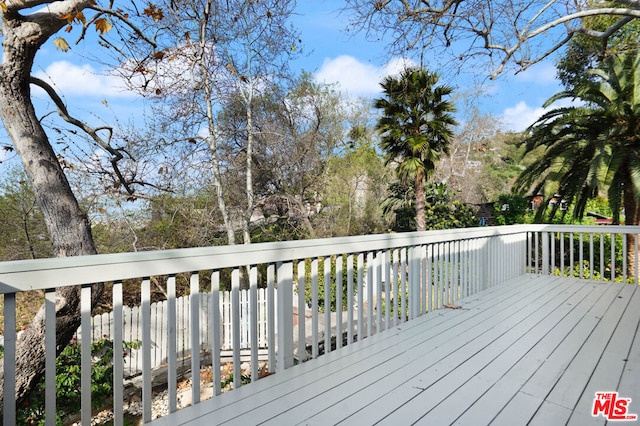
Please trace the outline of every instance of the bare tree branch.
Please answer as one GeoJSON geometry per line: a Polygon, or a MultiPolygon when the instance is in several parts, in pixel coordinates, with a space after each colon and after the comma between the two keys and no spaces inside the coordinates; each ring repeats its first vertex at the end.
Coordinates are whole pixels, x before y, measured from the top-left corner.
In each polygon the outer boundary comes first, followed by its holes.
{"type": "Polygon", "coordinates": [[[133,195],[135,191],[131,183],[140,183],[130,181],[124,177],[119,167],[118,162],[124,158],[123,151],[130,158],[135,161],[125,149],[121,148],[115,148],[111,146],[111,139],[113,135],[113,128],[106,126],[94,128],[82,121],[70,115],[64,102],[50,85],[41,79],[32,76],[30,80],[31,83],[43,89],[50,97],[58,109],[59,115],[67,122],[79,128],[92,138],[98,145],[111,154],[110,162],[119,181],[130,195],[133,195]],[[100,131],[105,131],[108,135],[106,140],[99,135],[100,131]]]}
{"type": "Polygon", "coordinates": [[[493,78],[502,72],[509,63],[516,64],[520,71],[544,59],[565,45],[578,32],[600,39],[606,45],[609,38],[627,24],[640,17],[640,0],[623,0],[615,3],[622,7],[611,7],[611,3],[597,3],[592,9],[586,4],[564,0],[549,0],[545,2],[519,2],[515,0],[464,1],[456,0],[389,0],[383,1],[361,0],[347,0],[346,12],[352,12],[351,28],[365,31],[368,35],[379,38],[380,34],[390,37],[390,53],[406,55],[407,50],[418,48],[423,50],[428,46],[432,48],[454,49],[454,58],[465,59],[478,55],[488,56],[493,66],[489,74],[493,78]],[[610,16],[621,18],[604,31],[595,31],[584,26],[585,17],[610,16]],[[499,53],[499,57],[494,57],[492,53],[499,53]]]}

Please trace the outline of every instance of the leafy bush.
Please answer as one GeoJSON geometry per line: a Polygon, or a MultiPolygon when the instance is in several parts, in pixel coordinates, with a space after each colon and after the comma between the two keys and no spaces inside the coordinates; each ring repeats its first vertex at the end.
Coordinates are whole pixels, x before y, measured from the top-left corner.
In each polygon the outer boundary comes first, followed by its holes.
{"type": "MultiPolygon", "coordinates": [[[[56,396],[57,416],[56,423],[61,425],[64,418],[70,414],[79,412],[81,408],[80,394],[81,390],[81,345],[75,339],[65,348],[56,360],[56,396]]],[[[113,341],[103,338],[91,344],[92,361],[91,378],[91,390],[92,410],[112,403],[113,385],[113,341]]],[[[20,424],[45,425],[44,416],[45,412],[44,399],[46,388],[44,377],[18,410],[17,419],[20,424]]],[[[140,348],[142,342],[136,341],[134,342],[123,342],[124,351],[140,348]]]]}
{"type": "MultiPolygon", "coordinates": [[[[337,308],[336,261],[336,256],[333,255],[329,258],[318,258],[318,265],[317,283],[318,287],[318,306],[319,312],[325,312],[324,262],[331,261],[330,282],[330,311],[335,312],[337,308]]],[[[306,286],[305,287],[305,299],[308,306],[311,306],[312,298],[312,263],[310,258],[304,261],[306,286]]],[[[347,283],[347,276],[346,257],[343,257],[343,274],[341,282],[342,286],[342,302],[343,310],[347,305],[348,298],[347,283]]],[[[358,291],[354,282],[353,290],[354,296],[358,291]]],[[[357,268],[357,260],[354,258],[354,272],[357,268]]]]}

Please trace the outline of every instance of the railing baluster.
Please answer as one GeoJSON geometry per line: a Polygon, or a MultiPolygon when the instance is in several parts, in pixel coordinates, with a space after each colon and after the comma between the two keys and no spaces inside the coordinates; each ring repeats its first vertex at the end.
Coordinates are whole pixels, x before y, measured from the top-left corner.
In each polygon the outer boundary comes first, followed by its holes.
{"type": "Polygon", "coordinates": [[[259,371],[258,354],[258,305],[257,301],[258,293],[258,271],[256,265],[251,265],[249,273],[249,281],[250,285],[249,292],[249,303],[250,337],[251,363],[251,382],[258,380],[259,371]]]}
{"type": "Polygon", "coordinates": [[[540,248],[539,240],[540,234],[539,232],[535,232],[534,236],[535,238],[534,242],[535,252],[535,268],[534,272],[537,274],[541,274],[541,265],[539,260],[540,248]]]}
{"type": "Polygon", "coordinates": [[[339,350],[343,345],[343,255],[336,255],[336,275],[335,279],[336,283],[336,346],[339,350]]]}
{"type": "Polygon", "coordinates": [[[461,242],[457,241],[452,242],[453,249],[451,254],[452,260],[452,285],[454,289],[454,300],[457,301],[461,298],[461,288],[459,280],[459,257],[460,243],[461,242]]]}
{"type": "MultiPolygon", "coordinates": [[[[276,321],[277,305],[277,299],[275,295],[275,264],[269,264],[267,267],[267,280],[268,310],[268,364],[269,372],[272,373],[276,371],[276,333],[277,325],[276,321]]],[[[304,271],[304,260],[299,261],[299,265],[304,271]]]]}
{"type": "Polygon", "coordinates": [[[277,274],[278,288],[278,356],[277,369],[281,371],[293,366],[293,298],[293,291],[292,287],[293,279],[293,271],[292,262],[281,262],[278,266],[277,274]]]}
{"type": "Polygon", "coordinates": [[[241,358],[240,354],[241,344],[240,313],[241,308],[240,303],[240,272],[239,268],[233,268],[231,275],[231,291],[232,339],[233,379],[233,386],[235,390],[241,387],[241,358]]]}
{"type": "Polygon", "coordinates": [[[589,254],[590,274],[589,279],[594,279],[594,274],[595,270],[594,259],[595,254],[594,251],[594,238],[593,233],[589,233],[589,254]]]}
{"type": "Polygon", "coordinates": [[[420,290],[421,294],[420,315],[424,314],[428,311],[427,302],[427,289],[429,280],[428,279],[428,274],[426,254],[426,245],[419,246],[420,254],[420,290]]]}
{"type": "Polygon", "coordinates": [[[167,277],[167,329],[168,333],[167,342],[168,382],[168,391],[169,411],[173,412],[177,410],[177,325],[176,286],[176,278],[174,274],[167,277]]]}
{"type": "MultiPolygon", "coordinates": [[[[45,292],[45,347],[45,382],[47,391],[45,393],[45,412],[46,426],[56,426],[56,420],[56,345],[56,323],[55,300],[55,289],[47,289],[45,292]]],[[[118,401],[117,400],[114,393],[114,401],[118,401]]],[[[122,383],[120,383],[120,390],[122,387],[122,383]]],[[[122,401],[119,405],[122,406],[122,401]]]]}
{"type": "Polygon", "coordinates": [[[313,258],[311,262],[311,273],[312,283],[311,294],[312,334],[311,338],[312,342],[312,358],[314,359],[319,356],[319,346],[318,326],[319,328],[318,312],[319,308],[318,303],[319,282],[318,275],[318,258],[313,258]]]}
{"type": "MultiPolygon", "coordinates": [[[[464,240],[462,243],[463,249],[462,247],[463,252],[461,254],[461,266],[462,280],[464,291],[464,297],[468,296],[472,294],[471,279],[472,279],[471,268],[471,256],[473,240],[464,240]]],[[[526,250],[525,253],[526,256],[526,250]]]]}
{"type": "Polygon", "coordinates": [[[425,287],[424,298],[424,308],[425,312],[432,312],[433,285],[434,281],[432,271],[433,273],[433,254],[432,256],[433,244],[427,244],[423,246],[424,254],[424,283],[425,287]]]}
{"type": "Polygon", "coordinates": [[[437,266],[438,276],[438,280],[440,291],[440,295],[439,308],[441,308],[444,304],[448,302],[447,297],[447,289],[446,276],[445,269],[446,271],[445,256],[445,248],[444,243],[438,243],[438,259],[437,266]]]}
{"type": "Polygon", "coordinates": [[[560,235],[560,276],[564,276],[565,274],[565,247],[564,232],[561,232],[560,235]]]}
{"type": "Polygon", "coordinates": [[[452,252],[453,242],[445,242],[445,270],[444,268],[445,275],[445,280],[447,288],[447,298],[450,303],[454,303],[455,299],[453,280],[453,259],[452,252]]]}
{"type": "Polygon", "coordinates": [[[415,245],[408,248],[409,274],[409,298],[410,308],[409,315],[410,319],[416,318],[419,314],[419,299],[420,295],[419,290],[419,273],[420,269],[419,260],[419,255],[415,245]]]}
{"type": "Polygon", "coordinates": [[[579,235],[579,278],[582,279],[584,278],[584,264],[583,266],[584,260],[584,236],[582,232],[580,232],[579,235]]]}
{"type": "Polygon", "coordinates": [[[403,248],[399,250],[400,255],[399,258],[399,266],[400,270],[399,275],[400,280],[399,283],[401,291],[401,309],[400,322],[402,323],[406,321],[407,315],[407,302],[408,293],[406,275],[407,268],[406,255],[406,250],[407,249],[403,248]]]}
{"type": "Polygon", "coordinates": [[[390,250],[385,250],[384,252],[383,269],[384,267],[385,296],[384,300],[385,316],[384,329],[387,329],[391,327],[391,300],[394,299],[394,295],[393,291],[394,289],[393,285],[391,281],[391,255],[390,250]]]}
{"type": "Polygon", "coordinates": [[[556,233],[554,232],[550,232],[551,246],[551,254],[550,252],[551,260],[551,269],[550,274],[553,275],[555,274],[556,262],[555,263],[556,255],[556,246],[555,241],[556,233]]]}
{"type": "Polygon", "coordinates": [[[191,384],[192,400],[195,405],[200,402],[200,323],[199,319],[200,303],[199,276],[198,272],[192,272],[190,275],[190,327],[191,353],[191,384]]]}
{"type": "Polygon", "coordinates": [[[549,247],[549,232],[543,232],[541,237],[542,253],[541,257],[542,259],[542,271],[541,271],[543,275],[548,275],[549,273],[550,258],[549,247]]]}
{"type": "MultiPolygon", "coordinates": [[[[354,276],[354,272],[353,268],[354,264],[354,254],[347,254],[347,310],[348,308],[347,317],[347,340],[348,344],[352,344],[354,341],[354,285],[353,280],[354,276]]],[[[360,308],[358,306],[358,311],[360,308]]]]}
{"type": "Polygon", "coordinates": [[[623,233],[619,234],[619,235],[622,241],[622,250],[621,254],[622,260],[622,268],[623,282],[627,282],[629,275],[629,273],[626,254],[628,250],[628,240],[627,242],[626,234],[623,233]]]}
{"type": "Polygon", "coordinates": [[[306,307],[305,292],[306,286],[305,261],[301,260],[297,262],[298,292],[298,357],[300,362],[305,361],[307,357],[306,354],[306,338],[305,334],[306,324],[306,307]]]}
{"type": "Polygon", "coordinates": [[[374,283],[373,279],[374,271],[373,252],[369,251],[367,254],[366,260],[367,264],[366,284],[367,290],[367,337],[372,336],[373,332],[373,306],[374,302],[373,295],[373,287],[374,283]]]}
{"type": "Polygon", "coordinates": [[[83,424],[90,424],[92,408],[91,405],[91,382],[92,360],[91,347],[92,341],[91,337],[92,333],[91,320],[91,285],[85,285],[80,288],[81,294],[81,385],[81,420],[83,424]]]}
{"type": "Polygon", "coordinates": [[[441,305],[442,289],[442,283],[440,277],[440,258],[439,254],[440,250],[440,243],[436,243],[432,245],[433,255],[433,269],[432,276],[433,274],[434,296],[434,304],[433,309],[439,309],[441,305]]]}
{"type": "Polygon", "coordinates": [[[611,253],[610,256],[611,268],[611,272],[610,279],[611,277],[611,282],[615,282],[615,273],[616,263],[615,258],[616,250],[615,252],[616,238],[616,234],[612,232],[610,235],[610,243],[611,241],[610,248],[611,253]]]}
{"type": "Polygon", "coordinates": [[[358,311],[357,334],[357,340],[362,340],[363,336],[364,326],[364,295],[363,282],[364,276],[364,253],[358,253],[357,258],[357,276],[356,287],[358,303],[358,311]]]}
{"type": "Polygon", "coordinates": [[[143,277],[141,285],[141,306],[142,328],[142,380],[143,384],[142,393],[143,417],[143,422],[150,422],[152,415],[152,383],[151,360],[150,311],[150,277],[143,277]]]}
{"type": "MultiPolygon", "coordinates": [[[[209,309],[211,325],[210,332],[213,378],[214,395],[221,395],[221,374],[219,366],[221,365],[220,356],[221,335],[220,334],[221,329],[220,310],[220,294],[219,290],[220,280],[220,271],[213,271],[211,278],[211,299],[209,309]]],[[[174,284],[174,298],[175,296],[175,282],[174,284]]]]}
{"type": "Polygon", "coordinates": [[[604,238],[604,234],[600,232],[599,236],[600,242],[600,273],[600,281],[603,281],[605,278],[605,259],[604,238]]]}
{"type": "MultiPolygon", "coordinates": [[[[16,372],[15,368],[16,364],[16,293],[4,293],[4,340],[3,367],[4,376],[3,385],[3,426],[14,426],[16,423],[16,407],[15,390],[16,372]]],[[[55,385],[51,386],[51,383],[47,383],[47,391],[55,393],[55,385]]]]}
{"type": "Polygon", "coordinates": [[[383,305],[382,300],[382,282],[383,278],[382,271],[382,266],[383,258],[382,251],[377,251],[375,254],[375,284],[376,298],[375,302],[376,314],[376,326],[375,328],[376,334],[384,329],[382,323],[382,309],[383,305]]]}
{"type": "Polygon", "coordinates": [[[325,256],[323,262],[324,272],[323,274],[324,278],[323,282],[324,286],[324,354],[331,352],[331,311],[332,313],[331,306],[331,256],[325,256]]]}
{"type": "Polygon", "coordinates": [[[638,255],[640,255],[640,234],[634,234],[633,237],[634,243],[633,258],[635,261],[633,268],[635,272],[635,283],[638,284],[639,279],[638,275],[640,275],[640,259],[638,259],[638,255]]]}
{"type": "Polygon", "coordinates": [[[570,240],[569,257],[570,257],[569,262],[569,276],[571,277],[575,277],[575,257],[574,238],[574,234],[572,231],[569,235],[570,240]]]}
{"type": "Polygon", "coordinates": [[[123,407],[124,395],[123,382],[124,378],[123,341],[123,293],[121,281],[115,281],[112,285],[113,323],[113,391],[113,404],[114,426],[123,426],[123,407]]]}

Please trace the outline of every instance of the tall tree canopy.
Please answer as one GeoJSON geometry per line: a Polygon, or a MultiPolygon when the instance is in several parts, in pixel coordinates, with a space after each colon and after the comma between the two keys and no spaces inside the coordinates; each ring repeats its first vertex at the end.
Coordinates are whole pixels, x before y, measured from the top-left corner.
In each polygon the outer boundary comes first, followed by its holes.
{"type": "Polygon", "coordinates": [[[582,105],[556,108],[545,114],[530,128],[530,136],[525,140],[526,151],[530,152],[538,147],[544,147],[544,154],[523,172],[516,183],[516,189],[527,190],[533,188],[535,193],[547,184],[549,196],[553,191],[561,194],[564,199],[575,201],[574,215],[579,218],[584,214],[586,201],[607,189],[609,202],[614,214],[614,221],[618,223],[623,206],[627,225],[640,225],[640,54],[631,53],[611,56],[604,61],[602,68],[590,70],[593,79],[582,80],[575,90],[559,93],[547,101],[547,106],[560,99],[577,99],[582,105]]]}
{"type": "Polygon", "coordinates": [[[446,85],[437,85],[440,76],[421,69],[407,69],[398,77],[389,76],[381,83],[385,97],[375,100],[375,107],[383,111],[376,128],[381,132],[381,146],[388,156],[388,162],[396,162],[399,175],[403,178],[413,180],[416,199],[416,227],[419,232],[425,230],[425,197],[424,184],[429,175],[435,170],[435,166],[441,155],[449,154],[449,143],[453,134],[452,127],[457,124],[452,114],[455,110],[452,102],[447,99],[453,89],[446,85]]]}

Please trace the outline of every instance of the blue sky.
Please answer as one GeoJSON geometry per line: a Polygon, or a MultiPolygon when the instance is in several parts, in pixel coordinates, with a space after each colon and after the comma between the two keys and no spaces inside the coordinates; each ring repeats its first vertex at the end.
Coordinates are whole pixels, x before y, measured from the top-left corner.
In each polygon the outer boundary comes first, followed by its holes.
{"type": "MultiPolygon", "coordinates": [[[[363,34],[350,35],[345,32],[347,17],[337,12],[344,2],[337,0],[313,1],[299,0],[299,12],[294,23],[300,29],[304,52],[292,65],[294,69],[303,69],[313,73],[318,81],[338,83],[340,88],[352,96],[375,97],[380,94],[379,82],[390,73],[398,72],[403,65],[403,58],[391,58],[385,55],[385,41],[374,42],[366,40],[363,34]]],[[[122,90],[120,83],[97,64],[89,62],[86,58],[96,47],[90,43],[72,45],[72,50],[66,53],[56,50],[51,41],[39,53],[33,72],[42,78],[49,77],[68,104],[71,113],[89,120],[93,125],[112,124],[115,119],[125,122],[139,113],[144,104],[137,95],[122,90]]],[[[478,104],[481,112],[492,114],[502,120],[504,130],[522,130],[542,114],[542,103],[560,89],[552,62],[544,62],[521,74],[505,73],[494,81],[485,82],[484,93],[478,104]]],[[[473,81],[464,72],[449,81],[446,75],[441,75],[441,82],[455,86],[456,91],[463,92],[470,89],[473,81]]],[[[38,107],[43,113],[53,109],[43,95],[38,107]]],[[[0,136],[0,144],[9,143],[5,136],[0,136]]]]}
{"type": "MultiPolygon", "coordinates": [[[[344,2],[336,0],[326,0],[315,2],[306,2],[300,7],[302,14],[297,20],[308,55],[303,61],[305,69],[314,73],[319,81],[333,82],[337,81],[342,89],[353,95],[371,97],[379,95],[379,83],[386,74],[398,71],[402,65],[402,58],[391,58],[385,55],[385,41],[375,42],[369,41],[361,34],[345,34],[347,16],[336,12],[344,2]]],[[[493,81],[484,81],[483,90],[484,94],[478,101],[482,113],[489,113],[501,119],[504,130],[522,131],[543,113],[542,105],[552,95],[560,91],[561,87],[555,77],[554,63],[550,60],[541,63],[522,73],[515,75],[512,71],[506,72],[493,81]]],[[[431,69],[441,74],[441,82],[452,85],[460,92],[472,90],[474,79],[464,70],[457,76],[453,76],[448,80],[447,75],[436,69],[431,69]]],[[[475,76],[475,80],[486,76],[481,72],[475,76]]]]}

